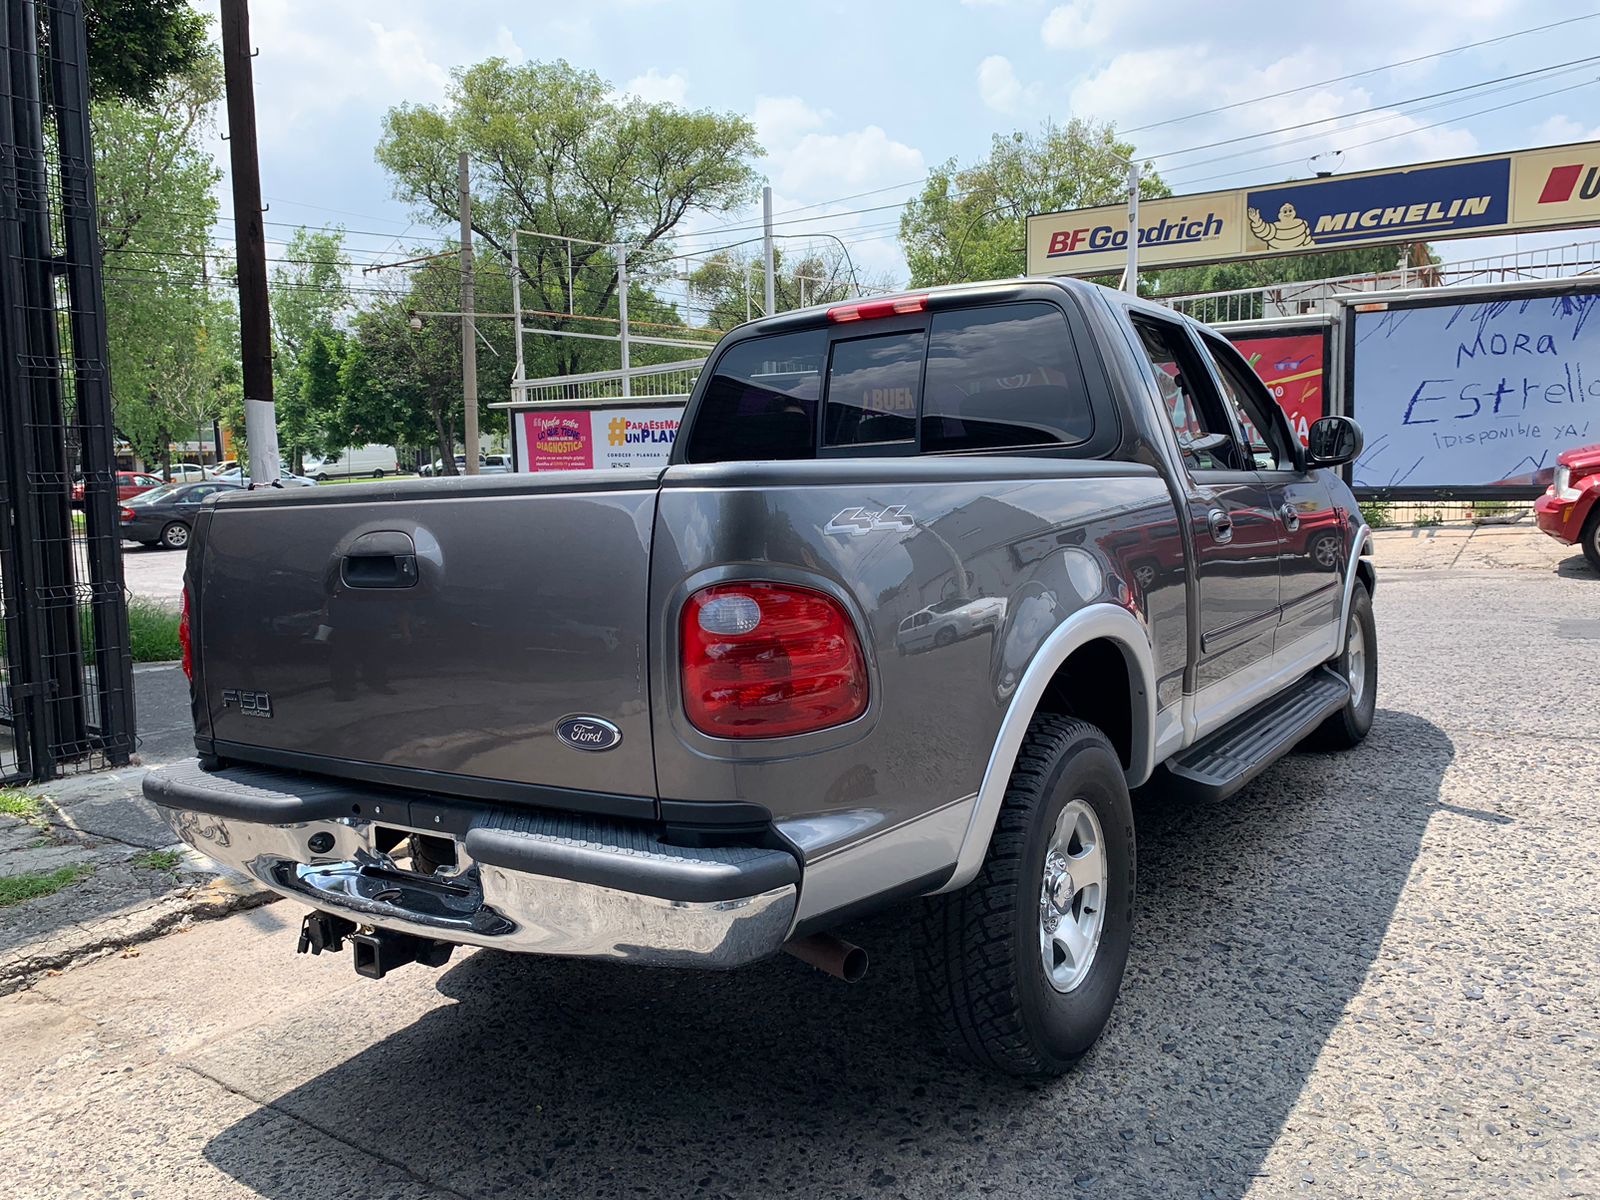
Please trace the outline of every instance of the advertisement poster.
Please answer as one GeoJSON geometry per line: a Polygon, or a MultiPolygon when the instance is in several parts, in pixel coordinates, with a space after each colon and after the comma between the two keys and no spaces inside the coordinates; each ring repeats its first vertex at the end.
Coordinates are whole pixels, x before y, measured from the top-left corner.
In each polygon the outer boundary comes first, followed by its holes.
{"type": "Polygon", "coordinates": [[[670,456],[683,411],[681,406],[621,409],[609,408],[590,412],[595,450],[594,466],[598,468],[619,467],[665,466],[670,456]]]}
{"type": "Polygon", "coordinates": [[[679,405],[551,411],[521,411],[516,417],[518,470],[525,472],[559,470],[659,467],[667,466],[684,409],[679,405]]]}
{"type": "Polygon", "coordinates": [[[588,411],[523,412],[519,414],[522,435],[519,460],[530,471],[588,469],[594,466],[592,430],[588,411]]]}
{"type": "Polygon", "coordinates": [[[1352,471],[1358,489],[1507,487],[1536,491],[1550,482],[1559,451],[1600,441],[1600,294],[1570,294],[1552,296],[1491,298],[1465,302],[1396,305],[1384,311],[1353,313],[1352,414],[1365,431],[1365,446],[1352,471]]]}
{"type": "Polygon", "coordinates": [[[1230,338],[1267,386],[1287,415],[1291,425],[1302,446],[1306,445],[1310,423],[1327,414],[1324,372],[1326,333],[1319,331],[1311,333],[1277,336],[1230,338]]]}

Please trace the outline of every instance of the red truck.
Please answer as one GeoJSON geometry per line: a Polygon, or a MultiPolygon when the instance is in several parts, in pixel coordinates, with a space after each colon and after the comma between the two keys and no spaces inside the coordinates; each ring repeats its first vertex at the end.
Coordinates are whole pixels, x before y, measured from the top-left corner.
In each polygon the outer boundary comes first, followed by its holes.
{"type": "Polygon", "coordinates": [[[1590,564],[1600,572],[1600,501],[1600,443],[1568,450],[1559,455],[1554,478],[1546,493],[1535,501],[1536,520],[1540,529],[1561,542],[1579,545],[1590,564]]]}

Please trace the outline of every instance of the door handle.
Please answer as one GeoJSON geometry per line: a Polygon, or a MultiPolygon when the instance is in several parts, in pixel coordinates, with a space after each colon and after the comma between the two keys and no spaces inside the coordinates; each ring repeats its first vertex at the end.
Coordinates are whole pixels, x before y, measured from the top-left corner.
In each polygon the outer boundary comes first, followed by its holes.
{"type": "Polygon", "coordinates": [[[1300,516],[1298,511],[1292,504],[1286,503],[1279,509],[1288,532],[1296,532],[1300,525],[1300,516]]]}
{"type": "Polygon", "coordinates": [[[1233,535],[1233,521],[1227,512],[1221,509],[1212,509],[1208,514],[1207,519],[1210,530],[1214,540],[1221,545],[1231,542],[1233,535]]]}
{"type": "Polygon", "coordinates": [[[358,537],[341,560],[340,577],[347,587],[359,589],[401,589],[415,586],[419,577],[414,543],[409,535],[398,531],[377,531],[358,537]]]}

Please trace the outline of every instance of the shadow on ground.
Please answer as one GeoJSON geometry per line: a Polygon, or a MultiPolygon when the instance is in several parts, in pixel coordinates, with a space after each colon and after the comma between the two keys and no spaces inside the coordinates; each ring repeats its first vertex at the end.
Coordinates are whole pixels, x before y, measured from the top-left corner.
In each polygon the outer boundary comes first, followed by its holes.
{"type": "Polygon", "coordinates": [[[1557,575],[1564,578],[1577,578],[1592,581],[1600,580],[1600,572],[1593,567],[1580,550],[1558,562],[1556,570],[1557,575]]]}
{"type": "Polygon", "coordinates": [[[213,1164],[264,1195],[290,1200],[330,1186],[328,1178],[285,1184],[285,1112],[459,1195],[969,1196],[973,1195],[1240,1196],[1253,1182],[1325,1045],[1376,956],[1455,751],[1442,730],[1410,713],[1382,711],[1367,745],[1347,756],[1294,755],[1228,803],[1203,807],[1154,798],[1139,805],[1140,917],[1124,997],[1101,1044],[1070,1077],[1044,1086],[968,1074],[923,1044],[900,912],[854,931],[875,953],[872,973],[851,989],[784,957],[729,975],[655,971],[477,953],[444,972],[437,986],[453,1000],[216,1135],[204,1151],[213,1164]]]}

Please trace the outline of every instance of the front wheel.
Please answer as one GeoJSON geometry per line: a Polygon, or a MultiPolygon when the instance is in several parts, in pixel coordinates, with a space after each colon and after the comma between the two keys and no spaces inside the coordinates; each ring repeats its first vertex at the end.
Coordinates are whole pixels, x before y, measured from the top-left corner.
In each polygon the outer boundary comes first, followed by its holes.
{"type": "Polygon", "coordinates": [[[914,934],[914,963],[931,1029],[948,1050],[974,1064],[1016,1077],[1047,1078],[1062,1074],[1090,1049],[1109,1019],[1119,991],[1131,940],[1135,889],[1135,836],[1130,798],[1121,762],[1103,732],[1082,721],[1044,713],[1030,724],[1005,795],[985,862],[973,882],[959,891],[931,899],[914,934]]]}
{"type": "Polygon", "coordinates": [[[1305,741],[1309,749],[1340,750],[1353,748],[1364,740],[1372,726],[1375,714],[1378,673],[1377,638],[1372,601],[1365,582],[1358,579],[1354,584],[1343,652],[1331,665],[1344,676],[1350,687],[1350,695],[1345,705],[1326,719],[1305,741]]]}
{"type": "Polygon", "coordinates": [[[382,468],[374,470],[372,477],[375,479],[381,479],[385,477],[385,472],[382,468]]]}
{"type": "Polygon", "coordinates": [[[183,549],[187,547],[190,537],[190,531],[187,525],[180,522],[172,522],[163,529],[160,540],[161,545],[169,549],[183,549]]]}
{"type": "Polygon", "coordinates": [[[1581,547],[1584,555],[1590,564],[1596,571],[1600,571],[1600,504],[1596,504],[1594,510],[1588,517],[1581,536],[1581,547]]]}

